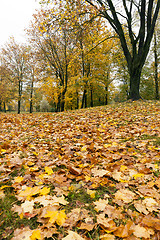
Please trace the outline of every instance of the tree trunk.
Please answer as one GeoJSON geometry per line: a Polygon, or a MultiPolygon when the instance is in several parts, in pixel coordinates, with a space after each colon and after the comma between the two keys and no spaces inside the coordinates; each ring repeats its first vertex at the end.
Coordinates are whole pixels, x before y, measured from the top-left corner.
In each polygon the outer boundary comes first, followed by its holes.
{"type": "Polygon", "coordinates": [[[79,96],[78,91],[76,92],[77,98],[76,105],[76,109],[79,109],[79,96]]]}
{"type": "Polygon", "coordinates": [[[6,103],[4,101],[3,106],[3,110],[6,114],[6,103]]]}
{"type": "Polygon", "coordinates": [[[105,89],[105,105],[108,105],[108,86],[106,84],[105,89]]]}
{"type": "Polygon", "coordinates": [[[20,114],[21,108],[21,103],[22,89],[22,82],[19,78],[19,90],[18,103],[18,114],[20,114]]]}
{"type": "Polygon", "coordinates": [[[55,112],[60,112],[60,106],[61,98],[61,94],[59,94],[58,99],[58,104],[57,102],[55,112]]]}
{"type": "Polygon", "coordinates": [[[31,87],[30,100],[30,113],[34,112],[33,111],[33,80],[31,83],[31,87]]]}
{"type": "Polygon", "coordinates": [[[93,107],[93,91],[92,86],[90,91],[91,97],[91,107],[93,107]]]}
{"type": "Polygon", "coordinates": [[[156,32],[154,35],[154,51],[155,65],[155,75],[154,73],[155,77],[155,99],[158,100],[159,100],[159,93],[158,78],[158,60],[157,47],[157,43],[156,32]]]}
{"type": "Polygon", "coordinates": [[[0,100],[0,113],[2,110],[2,105],[1,107],[2,102],[0,100]]]}
{"type": "Polygon", "coordinates": [[[84,89],[82,100],[82,103],[81,108],[87,108],[87,91],[88,90],[84,89]]]}
{"type": "Polygon", "coordinates": [[[63,112],[65,107],[65,96],[67,88],[65,87],[62,92],[61,95],[61,112],[63,112]]]}
{"type": "Polygon", "coordinates": [[[19,97],[18,102],[18,114],[20,114],[21,103],[21,99],[19,97]]]}
{"type": "Polygon", "coordinates": [[[140,80],[142,68],[141,69],[138,65],[137,67],[132,67],[131,71],[129,72],[130,76],[130,88],[129,99],[133,100],[133,101],[141,99],[140,92],[139,93],[140,87],[140,80]]]}

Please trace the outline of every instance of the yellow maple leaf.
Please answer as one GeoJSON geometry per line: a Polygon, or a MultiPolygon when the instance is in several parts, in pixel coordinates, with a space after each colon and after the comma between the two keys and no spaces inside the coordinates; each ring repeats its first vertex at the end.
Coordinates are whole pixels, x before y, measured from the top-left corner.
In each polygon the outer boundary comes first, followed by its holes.
{"type": "Polygon", "coordinates": [[[136,181],[137,178],[143,178],[144,176],[144,174],[138,173],[136,174],[134,174],[133,177],[136,181]]]}
{"type": "Polygon", "coordinates": [[[95,195],[96,191],[94,190],[87,189],[87,194],[89,194],[91,198],[95,198],[95,195]]]}
{"type": "Polygon", "coordinates": [[[18,183],[22,182],[24,178],[22,177],[15,177],[14,180],[17,184],[18,183]]]}
{"type": "Polygon", "coordinates": [[[91,180],[91,177],[87,175],[86,174],[85,179],[87,182],[91,180]]]}
{"type": "Polygon", "coordinates": [[[45,187],[41,189],[39,193],[42,195],[46,195],[50,192],[50,188],[46,187],[45,187]]]}
{"type": "Polygon", "coordinates": [[[51,223],[55,223],[58,215],[58,211],[47,211],[47,214],[43,217],[48,218],[49,218],[49,222],[51,223]]]}
{"type": "Polygon", "coordinates": [[[65,223],[66,215],[64,210],[63,210],[61,211],[60,211],[57,217],[56,222],[59,226],[61,226],[65,223]]]}
{"type": "Polygon", "coordinates": [[[123,165],[121,165],[120,171],[122,172],[128,169],[127,166],[123,165]]]}
{"type": "Polygon", "coordinates": [[[30,237],[31,240],[38,240],[36,239],[40,240],[42,239],[41,236],[41,231],[37,229],[36,231],[35,229],[30,237]]]}
{"type": "Polygon", "coordinates": [[[62,211],[58,212],[60,211],[47,211],[47,214],[43,217],[48,218],[49,218],[49,222],[51,223],[55,223],[55,221],[58,225],[62,226],[64,224],[66,217],[65,211],[63,209],[62,211]]]}
{"type": "Polygon", "coordinates": [[[39,194],[40,190],[40,188],[39,187],[35,187],[31,188],[32,187],[26,187],[26,189],[21,191],[18,196],[20,197],[27,198],[25,199],[30,200],[31,196],[33,196],[37,194],[39,194]]]}
{"type": "Polygon", "coordinates": [[[53,171],[51,167],[47,167],[46,165],[45,170],[45,172],[49,175],[53,174],[53,171]]]}

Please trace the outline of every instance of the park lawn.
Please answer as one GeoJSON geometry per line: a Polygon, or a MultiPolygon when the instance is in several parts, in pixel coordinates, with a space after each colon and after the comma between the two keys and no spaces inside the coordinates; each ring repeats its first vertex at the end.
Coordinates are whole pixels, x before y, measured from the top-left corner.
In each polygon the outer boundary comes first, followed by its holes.
{"type": "Polygon", "coordinates": [[[150,239],[156,240],[160,238],[160,148],[160,101],[138,101],[59,113],[7,114],[0,113],[0,239],[15,240],[57,239],[68,240],[104,240],[123,239],[127,240],[150,239]]]}

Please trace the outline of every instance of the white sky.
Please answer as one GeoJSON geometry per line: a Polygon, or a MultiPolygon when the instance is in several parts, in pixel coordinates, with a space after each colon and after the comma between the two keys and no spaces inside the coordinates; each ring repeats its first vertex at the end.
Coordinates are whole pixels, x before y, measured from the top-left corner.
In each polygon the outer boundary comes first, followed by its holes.
{"type": "Polygon", "coordinates": [[[32,16],[35,12],[35,8],[36,9],[40,8],[39,1],[37,0],[0,0],[0,47],[1,47],[8,41],[11,36],[15,37],[15,40],[19,42],[25,42],[25,37],[24,28],[25,28],[30,24],[28,23],[32,20],[32,16]]]}

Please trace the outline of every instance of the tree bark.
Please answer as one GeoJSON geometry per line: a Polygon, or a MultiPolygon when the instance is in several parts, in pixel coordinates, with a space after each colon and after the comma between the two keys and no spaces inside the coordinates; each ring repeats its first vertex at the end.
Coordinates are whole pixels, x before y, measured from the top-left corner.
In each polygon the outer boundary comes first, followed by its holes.
{"type": "Polygon", "coordinates": [[[34,112],[33,111],[33,81],[32,79],[31,86],[30,99],[30,113],[34,112]]]}
{"type": "Polygon", "coordinates": [[[76,105],[76,109],[79,109],[79,95],[77,90],[76,92],[77,98],[76,105]]]}
{"type": "Polygon", "coordinates": [[[93,90],[91,85],[90,95],[91,93],[91,107],[93,107],[93,90]]]}
{"type": "Polygon", "coordinates": [[[4,104],[3,109],[3,110],[6,114],[6,104],[4,100],[3,106],[4,104]]]}
{"type": "Polygon", "coordinates": [[[2,102],[0,100],[0,113],[2,110],[2,105],[1,107],[2,102]]]}
{"type": "Polygon", "coordinates": [[[88,90],[84,89],[82,100],[82,103],[81,108],[85,108],[83,107],[87,108],[87,91],[88,90]]]}
{"type": "Polygon", "coordinates": [[[157,47],[157,43],[156,32],[154,35],[154,51],[155,65],[155,75],[154,73],[155,77],[155,99],[158,100],[159,100],[159,88],[158,84],[159,86],[158,81],[158,60],[157,47]]]}
{"type": "Polygon", "coordinates": [[[130,70],[129,75],[130,73],[130,86],[129,99],[133,99],[131,100],[135,101],[133,100],[137,100],[141,99],[140,92],[140,80],[142,69],[140,67],[136,66],[137,67],[132,67],[130,70]]]}
{"type": "Polygon", "coordinates": [[[105,105],[108,105],[108,86],[106,84],[105,89],[105,105]]]}

